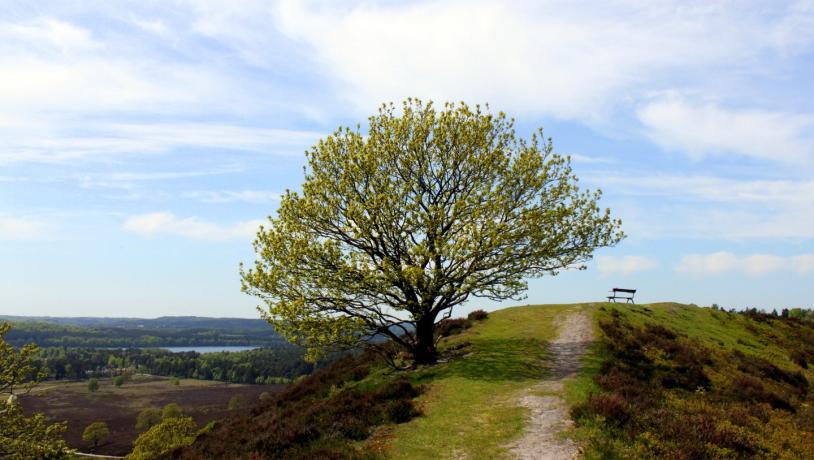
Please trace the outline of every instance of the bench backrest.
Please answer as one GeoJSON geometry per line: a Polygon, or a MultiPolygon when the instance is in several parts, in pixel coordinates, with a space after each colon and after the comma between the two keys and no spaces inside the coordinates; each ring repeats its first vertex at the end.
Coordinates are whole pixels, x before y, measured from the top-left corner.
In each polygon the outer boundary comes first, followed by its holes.
{"type": "Polygon", "coordinates": [[[635,289],[617,288],[613,288],[613,293],[620,292],[632,294],[635,294],[636,290],[635,289]]]}

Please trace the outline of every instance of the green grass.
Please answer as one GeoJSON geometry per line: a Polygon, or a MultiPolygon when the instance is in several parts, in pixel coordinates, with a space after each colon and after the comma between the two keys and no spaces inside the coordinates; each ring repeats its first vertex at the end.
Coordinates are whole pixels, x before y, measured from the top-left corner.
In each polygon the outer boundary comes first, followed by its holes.
{"type": "MultiPolygon", "coordinates": [[[[633,324],[640,326],[649,323],[658,324],[667,327],[698,341],[705,346],[716,348],[741,351],[745,354],[764,358],[781,367],[794,367],[786,351],[781,347],[777,346],[775,338],[780,337],[783,332],[776,329],[777,324],[756,322],[745,315],[675,303],[661,303],[620,307],[618,304],[605,304],[605,308],[620,308],[620,311],[633,313],[629,318],[633,324]]],[[[596,309],[596,316],[607,317],[609,312],[596,309]]]]}
{"type": "Polygon", "coordinates": [[[522,433],[527,415],[526,410],[517,405],[518,393],[546,376],[547,343],[557,335],[556,319],[583,307],[576,305],[548,305],[509,308],[491,313],[489,319],[478,323],[461,335],[450,337],[444,345],[447,349],[465,342],[470,343],[459,351],[465,355],[444,364],[405,374],[413,381],[427,385],[428,391],[417,401],[424,415],[390,430],[386,454],[387,458],[404,459],[448,458],[494,459],[506,457],[506,446],[522,433]]]}

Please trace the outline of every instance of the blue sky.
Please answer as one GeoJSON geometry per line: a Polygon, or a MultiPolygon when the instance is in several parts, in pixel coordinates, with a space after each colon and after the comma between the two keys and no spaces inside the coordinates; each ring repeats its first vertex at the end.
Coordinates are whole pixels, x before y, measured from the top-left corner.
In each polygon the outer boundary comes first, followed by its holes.
{"type": "MultiPolygon", "coordinates": [[[[670,300],[737,307],[813,306],[814,273],[814,2],[795,2],[512,2],[248,2],[199,0],[175,2],[0,2],[0,314],[123,316],[151,317],[163,315],[256,316],[254,299],[239,293],[238,263],[254,259],[250,242],[257,225],[277,208],[280,192],[300,187],[305,149],[340,125],[363,123],[381,103],[416,96],[426,100],[485,103],[516,118],[521,135],[543,126],[559,153],[570,154],[583,185],[604,190],[603,203],[622,219],[629,238],[617,247],[599,251],[587,270],[531,281],[527,303],[598,301],[613,286],[638,288],[640,301],[670,300]]],[[[466,309],[493,305],[475,300],[466,309]]]]}

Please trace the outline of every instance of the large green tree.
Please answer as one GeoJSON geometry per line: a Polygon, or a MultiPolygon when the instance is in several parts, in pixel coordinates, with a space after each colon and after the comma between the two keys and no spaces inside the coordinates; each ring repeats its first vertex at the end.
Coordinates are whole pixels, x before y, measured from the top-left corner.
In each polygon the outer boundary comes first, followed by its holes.
{"type": "Polygon", "coordinates": [[[191,445],[194,441],[197,435],[197,427],[195,421],[190,417],[182,417],[176,417],[166,418],[160,423],[152,427],[147,431],[139,436],[134,443],[134,448],[132,452],[125,457],[129,460],[145,460],[157,458],[168,453],[177,448],[191,445]]]}
{"type": "Polygon", "coordinates": [[[17,395],[31,390],[38,380],[45,375],[36,370],[32,363],[34,355],[39,351],[36,345],[26,345],[18,350],[5,341],[4,337],[12,326],[4,322],[0,327],[0,458],[16,460],[31,459],[54,459],[71,458],[72,451],[61,437],[66,428],[66,423],[48,424],[42,414],[36,414],[26,417],[21,408],[17,395]]]}
{"type": "Polygon", "coordinates": [[[109,429],[105,422],[96,421],[86,427],[81,438],[85,441],[93,442],[93,447],[96,448],[100,441],[107,439],[110,435],[109,429]]]}
{"type": "Polygon", "coordinates": [[[277,213],[257,235],[254,246],[258,256],[253,268],[241,269],[244,291],[262,298],[266,306],[260,310],[280,334],[308,348],[312,358],[327,350],[363,345],[375,337],[385,336],[409,351],[417,364],[436,361],[435,323],[451,314],[453,308],[473,297],[501,300],[522,298],[528,279],[570,268],[583,268],[596,248],[614,245],[623,238],[619,222],[597,204],[601,192],[580,191],[568,157],[558,156],[539,130],[527,140],[516,136],[512,121],[502,113],[492,114],[478,106],[447,104],[439,111],[432,104],[410,99],[399,110],[392,104],[383,106],[370,120],[367,135],[357,129],[341,128],[306,152],[308,163],[301,192],[286,191],[277,213]]]}

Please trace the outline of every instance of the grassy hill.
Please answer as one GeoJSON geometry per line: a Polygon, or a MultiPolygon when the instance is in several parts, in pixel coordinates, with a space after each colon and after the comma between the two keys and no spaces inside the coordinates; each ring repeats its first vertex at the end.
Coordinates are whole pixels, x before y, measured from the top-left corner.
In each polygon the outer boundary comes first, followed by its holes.
{"type": "Polygon", "coordinates": [[[439,365],[407,371],[392,371],[372,355],[348,358],[297,383],[251,411],[225,420],[185,449],[173,453],[176,458],[224,457],[243,458],[386,458],[409,459],[440,458],[507,458],[509,444],[522,435],[529,412],[518,404],[519,395],[550,374],[550,342],[557,336],[562,317],[577,312],[587,312],[595,323],[597,340],[583,359],[583,370],[566,384],[562,395],[576,424],[568,434],[582,443],[586,458],[803,458],[814,450],[814,404],[810,384],[814,376],[814,322],[758,314],[746,315],[676,304],[627,305],[598,303],[592,304],[514,307],[494,312],[484,321],[473,321],[469,329],[441,340],[443,359],[439,365]]]}

